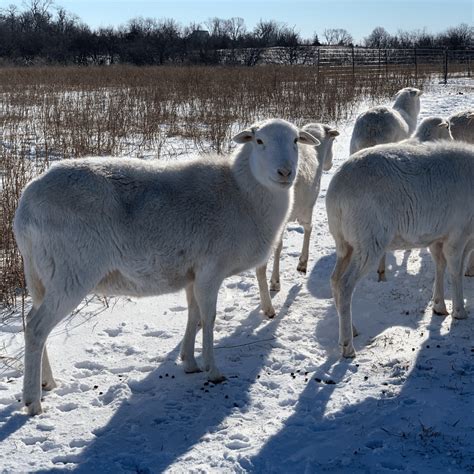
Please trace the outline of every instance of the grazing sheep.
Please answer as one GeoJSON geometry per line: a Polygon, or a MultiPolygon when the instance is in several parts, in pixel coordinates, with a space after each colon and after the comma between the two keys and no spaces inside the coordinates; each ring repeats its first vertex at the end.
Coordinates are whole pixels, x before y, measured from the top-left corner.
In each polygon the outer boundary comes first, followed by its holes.
{"type": "MultiPolygon", "coordinates": [[[[298,221],[304,228],[304,239],[297,270],[306,274],[309,252],[309,245],[312,228],[312,218],[314,205],[319,194],[322,171],[328,171],[332,166],[333,151],[332,149],[335,137],[339,135],[338,131],[328,125],[316,123],[309,123],[302,128],[320,141],[320,145],[316,147],[301,147],[299,160],[298,173],[294,187],[294,205],[288,221],[298,221]]],[[[275,313],[271,300],[266,279],[266,264],[256,270],[261,299],[262,311],[269,317],[273,317],[275,313]]],[[[279,267],[283,235],[282,235],[275,250],[270,289],[274,291],[279,291],[280,285],[279,267]]]]}
{"type": "MultiPolygon", "coordinates": [[[[453,140],[449,127],[449,122],[439,117],[429,117],[422,120],[412,137],[402,141],[401,143],[412,144],[414,145],[429,141],[446,140],[453,140]]],[[[386,281],[386,263],[385,258],[385,254],[380,261],[377,271],[378,275],[378,281],[386,281]]]]}
{"type": "Polygon", "coordinates": [[[292,185],[297,172],[298,142],[314,146],[319,143],[314,137],[283,120],[273,119],[258,124],[237,134],[233,140],[242,144],[231,159],[214,158],[167,165],[134,159],[94,158],[62,161],[28,184],[21,197],[14,221],[15,236],[24,259],[26,279],[33,299],[33,308],[28,315],[25,333],[25,367],[23,400],[31,415],[41,413],[41,385],[48,390],[55,386],[45,347],[46,340],[51,330],[90,292],[109,295],[151,296],[186,289],[188,305],[188,320],[181,351],[185,372],[199,372],[194,355],[195,335],[200,322],[203,330],[203,361],[210,381],[218,382],[224,379],[215,364],[213,350],[213,330],[218,289],[226,277],[260,265],[267,260],[291,209],[293,192],[292,185]]]}
{"type": "Polygon", "coordinates": [[[470,110],[461,111],[449,117],[448,119],[450,123],[451,131],[453,138],[456,140],[464,141],[469,143],[474,144],[474,109],[468,109],[470,110]]]}
{"type": "Polygon", "coordinates": [[[474,148],[466,144],[444,141],[420,145],[406,144],[382,145],[356,153],[338,169],[329,185],[326,200],[329,228],[336,243],[337,260],[331,279],[332,290],[340,320],[339,340],[344,358],[354,356],[351,304],[352,295],[357,282],[375,266],[386,250],[419,248],[429,246],[436,265],[436,272],[433,300],[433,310],[437,313],[447,313],[444,299],[443,276],[446,265],[450,274],[453,287],[453,304],[452,317],[460,319],[468,317],[464,306],[462,281],[463,265],[469,253],[474,247],[474,148]]]}
{"type": "MultiPolygon", "coordinates": [[[[454,114],[448,118],[450,124],[452,136],[456,140],[464,141],[469,143],[474,144],[474,109],[469,109],[454,114]]],[[[474,277],[474,253],[472,253],[470,257],[465,275],[467,276],[474,277]]]]}
{"type": "Polygon", "coordinates": [[[401,90],[396,94],[396,98],[393,107],[379,106],[372,108],[358,116],[355,123],[350,144],[350,154],[378,144],[398,142],[407,138],[415,131],[417,120],[420,110],[420,96],[422,93],[419,89],[408,87],[401,90]]]}

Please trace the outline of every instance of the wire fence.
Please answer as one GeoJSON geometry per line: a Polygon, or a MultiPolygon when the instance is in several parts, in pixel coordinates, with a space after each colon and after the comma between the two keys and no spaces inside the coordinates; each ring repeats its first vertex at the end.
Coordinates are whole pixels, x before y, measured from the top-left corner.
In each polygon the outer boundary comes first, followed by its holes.
{"type": "Polygon", "coordinates": [[[395,49],[373,49],[353,47],[331,47],[296,46],[292,47],[252,48],[229,50],[219,50],[217,59],[220,64],[235,64],[252,66],[262,64],[314,65],[319,68],[344,70],[355,75],[360,70],[366,73],[370,70],[377,72],[388,71],[392,66],[412,68],[415,74],[428,69],[432,72],[438,72],[446,82],[450,74],[463,75],[471,77],[474,58],[474,49],[456,50],[425,48],[395,49]]]}

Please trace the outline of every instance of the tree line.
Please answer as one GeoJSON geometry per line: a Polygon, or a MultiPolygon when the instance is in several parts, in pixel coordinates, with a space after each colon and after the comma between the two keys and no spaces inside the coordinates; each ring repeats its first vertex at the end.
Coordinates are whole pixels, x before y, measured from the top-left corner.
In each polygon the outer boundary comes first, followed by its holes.
{"type": "MultiPolygon", "coordinates": [[[[159,65],[169,63],[206,64],[219,63],[221,56],[218,52],[224,50],[248,50],[248,65],[255,64],[264,49],[272,47],[285,47],[290,51],[307,46],[333,45],[344,46],[354,46],[353,38],[347,30],[340,28],[325,29],[319,36],[315,33],[312,38],[303,38],[296,28],[271,20],[260,20],[252,30],[248,29],[243,19],[238,17],[227,19],[211,18],[203,24],[193,23],[184,26],[172,19],[134,18],[121,26],[92,29],[78,18],[61,7],[56,7],[52,0],[30,0],[21,10],[12,5],[0,10],[0,64],[104,64],[125,63],[139,65],[159,65]]],[[[372,48],[408,48],[437,47],[453,49],[463,49],[472,48],[474,43],[474,28],[466,24],[462,24],[437,34],[430,34],[426,30],[414,31],[400,31],[392,36],[382,27],[375,28],[369,36],[363,39],[361,46],[372,48]]]]}

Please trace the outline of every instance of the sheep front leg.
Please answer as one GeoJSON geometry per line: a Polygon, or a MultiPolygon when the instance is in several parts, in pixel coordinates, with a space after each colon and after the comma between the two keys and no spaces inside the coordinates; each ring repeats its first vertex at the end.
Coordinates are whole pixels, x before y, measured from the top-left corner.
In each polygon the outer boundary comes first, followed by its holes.
{"type": "Polygon", "coordinates": [[[180,357],[184,364],[184,369],[185,373],[195,373],[201,371],[196,362],[194,354],[195,352],[195,341],[199,323],[201,318],[199,308],[194,293],[194,285],[192,284],[185,288],[188,306],[188,318],[184,337],[182,343],[180,357]]]}
{"type": "Polygon", "coordinates": [[[464,306],[463,289],[463,261],[462,254],[457,245],[448,245],[444,244],[444,253],[447,263],[448,270],[451,278],[453,295],[452,302],[453,300],[452,317],[456,319],[463,319],[467,318],[467,313],[464,306]]]}
{"type": "Polygon", "coordinates": [[[309,223],[303,224],[304,232],[303,247],[299,258],[299,262],[296,270],[305,274],[306,274],[307,270],[307,265],[309,257],[309,249],[310,239],[312,231],[312,226],[311,222],[309,223]]]}
{"type": "Polygon", "coordinates": [[[273,291],[280,291],[280,258],[282,249],[282,245],[283,235],[280,238],[274,254],[274,259],[272,273],[270,283],[270,289],[273,291]]]}
{"type": "Polygon", "coordinates": [[[262,310],[267,317],[273,318],[276,314],[274,309],[272,303],[266,278],[267,263],[256,269],[256,273],[259,289],[262,310]]]}
{"type": "Polygon", "coordinates": [[[444,276],[446,265],[446,260],[443,253],[443,245],[440,241],[433,244],[429,247],[431,255],[435,263],[435,277],[433,291],[433,313],[440,315],[448,315],[448,313],[445,302],[444,293],[444,276]]]}
{"type": "MultiPolygon", "coordinates": [[[[216,315],[217,297],[219,288],[222,280],[210,280],[210,277],[201,279],[196,278],[194,286],[194,294],[200,311],[203,335],[203,353],[204,368],[208,373],[208,379],[216,384],[227,379],[220,373],[216,366],[214,358],[213,339],[213,332],[216,315]]],[[[212,275],[211,271],[208,275],[212,275]]]]}

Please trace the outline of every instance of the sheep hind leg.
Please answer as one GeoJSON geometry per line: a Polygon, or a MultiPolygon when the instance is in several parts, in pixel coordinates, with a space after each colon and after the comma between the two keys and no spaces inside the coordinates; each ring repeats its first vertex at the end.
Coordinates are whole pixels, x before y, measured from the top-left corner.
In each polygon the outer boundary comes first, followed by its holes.
{"type": "Polygon", "coordinates": [[[472,251],[470,255],[470,257],[468,257],[468,262],[465,274],[465,276],[470,277],[474,277],[474,251],[472,251]]]}
{"type": "Polygon", "coordinates": [[[309,249],[310,239],[312,231],[312,226],[311,222],[303,224],[304,232],[303,247],[299,258],[299,262],[296,270],[305,274],[306,274],[307,270],[307,265],[309,257],[309,249]]]}
{"type": "Polygon", "coordinates": [[[201,372],[194,355],[196,334],[199,326],[199,322],[201,318],[198,304],[194,295],[194,285],[192,284],[185,288],[188,306],[188,318],[185,333],[181,347],[180,357],[184,364],[184,369],[185,373],[192,373],[201,372]]]}
{"type": "MultiPolygon", "coordinates": [[[[351,255],[353,250],[349,244],[344,244],[339,246],[338,255],[335,266],[333,272],[331,276],[331,283],[332,291],[337,311],[339,312],[339,283],[342,273],[346,270],[348,263],[349,265],[351,255]]],[[[353,323],[352,326],[352,332],[354,338],[360,334],[353,323]]]]}
{"type": "Polygon", "coordinates": [[[349,358],[355,357],[355,350],[353,345],[354,329],[352,322],[352,297],[355,287],[358,282],[369,270],[375,266],[383,254],[383,250],[374,254],[364,252],[363,257],[361,252],[354,249],[347,258],[349,261],[339,268],[339,274],[335,275],[334,287],[337,294],[336,298],[339,316],[339,344],[342,350],[342,357],[349,358]]]}
{"type": "Polygon", "coordinates": [[[42,362],[42,386],[43,390],[49,391],[57,387],[57,384],[53,376],[52,370],[50,364],[47,351],[46,344],[43,351],[42,362]]]}
{"type": "Polygon", "coordinates": [[[47,338],[54,327],[78,305],[83,298],[87,295],[88,290],[80,293],[76,293],[74,297],[69,294],[67,298],[63,298],[57,297],[56,292],[47,293],[41,305],[36,309],[33,308],[27,316],[27,322],[25,330],[25,361],[24,368],[23,401],[29,415],[36,415],[42,413],[41,398],[41,392],[42,384],[46,382],[46,387],[53,382],[51,370],[45,346],[47,338]],[[47,371],[43,376],[43,370],[47,371]],[[43,359],[46,353],[46,360],[43,359]]]}
{"type": "Polygon", "coordinates": [[[378,274],[378,282],[386,282],[386,255],[384,252],[384,254],[380,260],[377,272],[378,274]]]}
{"type": "Polygon", "coordinates": [[[433,311],[435,314],[444,316],[449,314],[446,307],[444,295],[444,275],[447,263],[443,253],[443,242],[436,242],[429,247],[431,255],[435,263],[435,277],[433,291],[433,311]]]}

